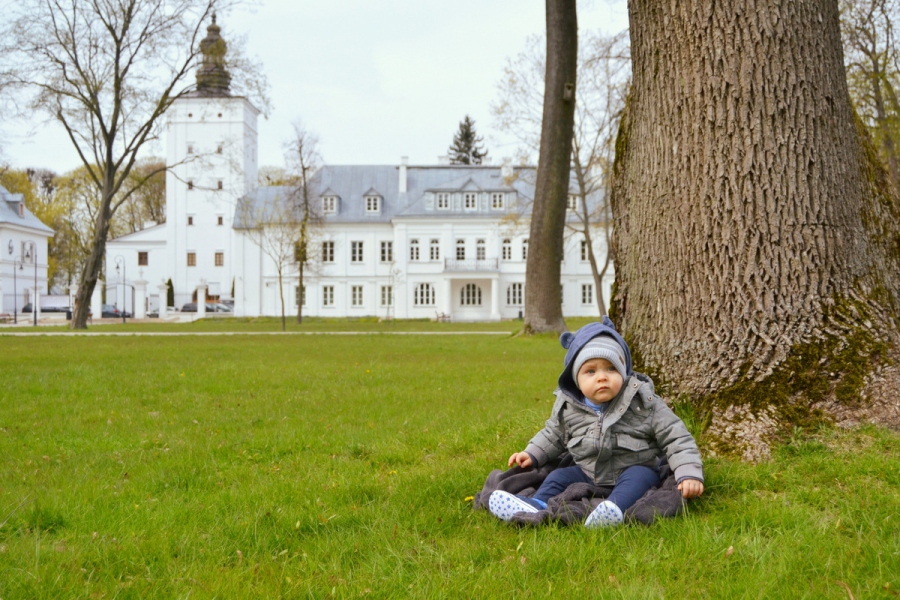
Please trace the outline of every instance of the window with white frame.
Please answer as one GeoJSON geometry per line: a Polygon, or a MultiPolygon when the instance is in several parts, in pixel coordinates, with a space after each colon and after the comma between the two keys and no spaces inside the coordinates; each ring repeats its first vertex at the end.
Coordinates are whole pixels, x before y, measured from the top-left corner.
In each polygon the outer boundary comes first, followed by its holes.
{"type": "Polygon", "coordinates": [[[323,286],[323,304],[322,302],[323,307],[334,307],[334,286],[323,286]]]}
{"type": "Polygon", "coordinates": [[[437,209],[444,210],[449,209],[450,203],[450,193],[436,193],[436,203],[437,209]]]}
{"type": "Polygon", "coordinates": [[[582,284],[582,304],[593,304],[593,284],[582,284]]]}
{"type": "Polygon", "coordinates": [[[145,251],[138,251],[138,266],[149,266],[149,253],[145,251]]]}
{"type": "Polygon", "coordinates": [[[502,260],[512,260],[512,255],[511,240],[507,238],[502,240],[502,260]]]}
{"type": "Polygon", "coordinates": [[[214,257],[214,262],[215,266],[219,267],[224,266],[224,252],[215,252],[214,257]]]}
{"type": "Polygon", "coordinates": [[[351,286],[351,306],[355,307],[359,307],[363,306],[363,286],[359,285],[351,286]]]}
{"type": "Polygon", "coordinates": [[[366,212],[369,213],[378,213],[380,210],[380,196],[365,196],[366,212]]]}
{"type": "Polygon", "coordinates": [[[574,194],[569,194],[567,198],[567,210],[576,210],[578,206],[578,196],[574,194]]]}
{"type": "Polygon", "coordinates": [[[392,241],[381,241],[380,244],[381,251],[380,254],[381,258],[381,262],[388,262],[388,263],[393,261],[393,245],[392,241]]]}
{"type": "Polygon", "coordinates": [[[195,267],[196,265],[196,252],[187,252],[187,266],[191,267],[195,267]]]}
{"type": "Polygon", "coordinates": [[[465,209],[470,210],[477,208],[477,194],[470,192],[464,194],[464,205],[465,209]]]}
{"type": "Polygon", "coordinates": [[[322,199],[322,207],[323,213],[335,213],[337,205],[337,196],[323,196],[322,199]]]}
{"type": "Polygon", "coordinates": [[[529,241],[527,238],[522,240],[522,260],[527,260],[528,252],[529,241]]]}
{"type": "Polygon", "coordinates": [[[409,256],[410,261],[418,261],[420,256],[419,243],[418,239],[410,239],[409,256]]]}
{"type": "Polygon", "coordinates": [[[414,306],[434,306],[435,302],[435,289],[430,283],[421,283],[414,290],[414,306]]]}
{"type": "Polygon", "coordinates": [[[587,240],[581,240],[580,245],[580,261],[588,261],[587,244],[587,240]]]}
{"type": "Polygon", "coordinates": [[[456,260],[465,260],[466,251],[465,244],[465,239],[456,239],[456,260]]]}
{"type": "Polygon", "coordinates": [[[295,294],[295,307],[299,299],[299,306],[306,306],[306,285],[302,286],[295,286],[294,290],[295,294]]]}
{"type": "Polygon", "coordinates": [[[440,246],[439,239],[431,239],[429,249],[429,256],[430,260],[435,261],[440,260],[440,246]]]}
{"type": "Polygon", "coordinates": [[[473,283],[469,283],[464,286],[461,291],[461,305],[466,306],[482,306],[482,291],[480,287],[473,283]]]}
{"type": "Polygon", "coordinates": [[[505,208],[505,201],[506,193],[491,193],[491,206],[493,210],[501,210],[505,208]]]}
{"type": "Polygon", "coordinates": [[[322,244],[322,259],[323,263],[334,263],[334,251],[335,245],[334,241],[324,241],[322,244]]]}
{"type": "Polygon", "coordinates": [[[507,289],[507,305],[514,306],[519,306],[523,305],[523,283],[512,283],[507,289]]]}
{"type": "Polygon", "coordinates": [[[351,263],[359,263],[363,262],[363,241],[351,241],[351,263]]]}
{"type": "Polygon", "coordinates": [[[484,239],[476,239],[476,260],[486,260],[486,248],[484,239]]]}
{"type": "Polygon", "coordinates": [[[380,291],[381,307],[389,307],[393,305],[393,293],[392,286],[381,286],[380,291]]]}

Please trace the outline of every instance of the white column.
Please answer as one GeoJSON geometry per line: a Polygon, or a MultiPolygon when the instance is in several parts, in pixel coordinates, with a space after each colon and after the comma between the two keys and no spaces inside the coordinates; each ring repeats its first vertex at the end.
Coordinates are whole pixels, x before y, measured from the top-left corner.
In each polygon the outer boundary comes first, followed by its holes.
{"type": "MultiPolygon", "coordinates": [[[[6,303],[5,302],[5,298],[3,294],[3,284],[2,286],[3,280],[2,275],[0,275],[0,313],[6,313],[5,307],[6,303]]],[[[15,268],[15,265],[12,266],[15,268]]]]}
{"type": "Polygon", "coordinates": [[[166,283],[162,283],[157,286],[160,298],[158,311],[160,319],[165,319],[167,315],[167,304],[168,286],[166,283]]]}
{"type": "Polygon", "coordinates": [[[33,312],[32,316],[33,320],[36,313],[37,316],[38,321],[41,316],[41,310],[40,293],[41,287],[38,286],[30,288],[33,292],[32,307],[33,312]]]}
{"type": "Polygon", "coordinates": [[[233,312],[235,316],[246,316],[246,307],[245,296],[244,281],[242,276],[239,275],[234,278],[234,303],[233,312]]]}
{"type": "Polygon", "coordinates": [[[133,317],[137,319],[142,319],[146,318],[147,280],[138,279],[133,281],[134,287],[134,302],[135,304],[133,317]]]}
{"type": "Polygon", "coordinates": [[[202,281],[197,287],[197,318],[205,318],[206,310],[206,295],[208,287],[205,281],[200,280],[202,281]]]}
{"type": "Polygon", "coordinates": [[[500,305],[499,277],[495,275],[491,280],[491,320],[500,320],[499,303],[500,305]]]}
{"type": "Polygon", "coordinates": [[[445,301],[443,313],[444,312],[452,318],[453,308],[452,280],[453,279],[448,278],[444,278],[445,288],[445,301]]]}
{"type": "Polygon", "coordinates": [[[91,312],[94,318],[102,318],[102,294],[104,283],[102,280],[98,279],[95,285],[91,299],[91,312]]]}

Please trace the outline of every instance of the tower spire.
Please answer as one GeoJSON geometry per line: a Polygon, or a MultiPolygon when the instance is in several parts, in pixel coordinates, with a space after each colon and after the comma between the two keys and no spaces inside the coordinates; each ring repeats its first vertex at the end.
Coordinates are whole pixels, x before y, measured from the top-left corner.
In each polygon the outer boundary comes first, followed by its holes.
{"type": "Polygon", "coordinates": [[[200,43],[200,48],[202,55],[202,62],[197,72],[197,94],[201,96],[230,96],[230,85],[231,77],[225,66],[225,57],[227,50],[227,45],[220,35],[221,28],[216,24],[216,14],[215,11],[212,15],[212,22],[207,28],[207,35],[200,43]]]}

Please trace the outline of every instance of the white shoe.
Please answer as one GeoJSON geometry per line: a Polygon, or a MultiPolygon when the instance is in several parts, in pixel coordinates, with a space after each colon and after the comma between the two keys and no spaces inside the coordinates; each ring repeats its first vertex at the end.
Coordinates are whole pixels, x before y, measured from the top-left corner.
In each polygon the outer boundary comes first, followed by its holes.
{"type": "Polygon", "coordinates": [[[607,500],[602,502],[587,518],[584,524],[586,528],[593,528],[613,526],[624,523],[623,513],[615,503],[607,500]]]}
{"type": "Polygon", "coordinates": [[[490,495],[488,503],[489,509],[492,514],[503,521],[509,521],[516,513],[535,513],[540,511],[533,506],[514,495],[504,491],[496,490],[490,495]]]}

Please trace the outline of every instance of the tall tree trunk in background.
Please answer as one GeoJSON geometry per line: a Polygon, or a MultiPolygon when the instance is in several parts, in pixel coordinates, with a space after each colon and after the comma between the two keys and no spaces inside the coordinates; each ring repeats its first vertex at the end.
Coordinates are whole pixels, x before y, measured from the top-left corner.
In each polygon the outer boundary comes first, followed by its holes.
{"type": "Polygon", "coordinates": [[[527,259],[524,316],[524,328],[527,333],[565,330],[561,307],[560,278],[560,263],[563,257],[563,235],[569,179],[569,170],[574,122],[577,57],[577,20],[575,0],[546,0],[547,40],[546,70],[540,151],[529,238],[529,250],[527,259]]]}
{"type": "Polygon", "coordinates": [[[752,459],[766,456],[769,442],[787,427],[810,422],[824,412],[841,420],[870,419],[899,425],[896,356],[900,242],[897,207],[872,146],[850,105],[843,65],[837,0],[680,0],[629,0],[634,82],[618,137],[612,204],[615,220],[614,255],[617,277],[613,316],[633,347],[639,367],[654,376],[666,395],[689,397],[712,418],[707,433],[711,449],[752,459]]]}

